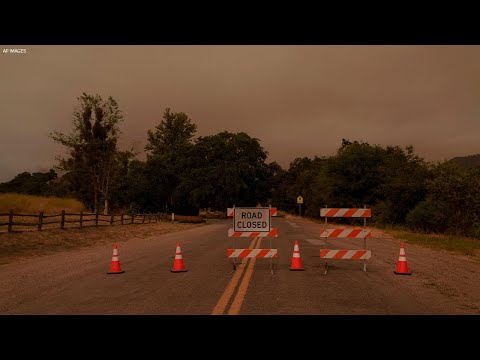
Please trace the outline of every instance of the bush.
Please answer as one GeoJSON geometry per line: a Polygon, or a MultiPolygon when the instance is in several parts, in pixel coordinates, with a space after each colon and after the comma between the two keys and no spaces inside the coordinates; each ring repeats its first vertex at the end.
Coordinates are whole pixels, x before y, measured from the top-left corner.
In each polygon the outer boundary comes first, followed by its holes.
{"type": "Polygon", "coordinates": [[[372,207],[372,216],[374,216],[375,217],[371,220],[378,224],[391,225],[396,224],[395,217],[392,211],[392,207],[387,203],[383,201],[380,201],[372,207]]]}
{"type": "Polygon", "coordinates": [[[408,213],[406,218],[407,226],[411,229],[415,231],[420,231],[428,233],[431,232],[444,232],[448,225],[447,218],[446,216],[437,205],[430,200],[425,200],[427,201],[422,201],[413,209],[408,213]]]}

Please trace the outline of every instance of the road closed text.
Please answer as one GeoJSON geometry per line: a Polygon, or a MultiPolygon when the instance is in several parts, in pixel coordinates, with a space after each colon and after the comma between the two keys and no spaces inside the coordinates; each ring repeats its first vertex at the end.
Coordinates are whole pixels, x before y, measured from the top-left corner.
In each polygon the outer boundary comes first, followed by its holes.
{"type": "Polygon", "coordinates": [[[249,221],[243,222],[239,221],[236,225],[236,228],[240,230],[241,229],[268,229],[268,225],[267,222],[263,221],[262,222],[260,221],[255,222],[249,221]]]}
{"type": "Polygon", "coordinates": [[[235,231],[270,231],[270,216],[269,209],[259,209],[254,208],[250,209],[235,209],[234,224],[235,231]]]}

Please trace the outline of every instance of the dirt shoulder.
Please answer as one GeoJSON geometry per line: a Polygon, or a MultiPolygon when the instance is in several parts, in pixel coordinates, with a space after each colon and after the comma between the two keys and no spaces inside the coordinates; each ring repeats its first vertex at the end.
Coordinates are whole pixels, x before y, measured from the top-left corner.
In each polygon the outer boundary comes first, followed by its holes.
{"type": "MultiPolygon", "coordinates": [[[[384,272],[384,278],[389,278],[389,284],[401,287],[413,298],[430,306],[425,313],[434,314],[438,313],[445,314],[480,314],[480,289],[478,282],[480,271],[480,258],[476,255],[464,255],[456,252],[440,249],[434,249],[412,243],[400,237],[395,237],[377,228],[372,228],[372,238],[367,241],[367,248],[372,251],[372,258],[368,261],[377,268],[379,272],[384,272]],[[392,275],[398,261],[400,244],[404,242],[409,272],[413,272],[411,276],[392,275]]],[[[349,239],[332,239],[327,242],[340,246],[336,248],[349,248],[353,240],[349,239]]],[[[353,226],[328,223],[328,228],[353,228],[353,226]]],[[[313,224],[319,223],[306,219],[296,217],[295,221],[299,223],[306,222],[313,224]]]]}
{"type": "Polygon", "coordinates": [[[158,222],[160,223],[142,224],[135,224],[119,226],[109,226],[89,227],[81,229],[53,229],[45,231],[33,231],[13,233],[0,233],[0,265],[12,262],[16,260],[36,256],[43,255],[55,252],[108,243],[120,243],[131,239],[147,237],[186,230],[200,226],[206,226],[205,223],[196,224],[190,223],[168,222],[158,222]]]}

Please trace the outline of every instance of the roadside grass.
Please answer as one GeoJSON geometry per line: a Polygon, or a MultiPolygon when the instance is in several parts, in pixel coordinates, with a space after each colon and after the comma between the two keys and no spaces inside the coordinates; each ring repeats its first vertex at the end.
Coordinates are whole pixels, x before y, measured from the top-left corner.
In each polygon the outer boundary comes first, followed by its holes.
{"type": "Polygon", "coordinates": [[[403,228],[374,226],[397,239],[407,240],[410,243],[415,244],[434,249],[442,249],[472,256],[479,252],[480,248],[480,240],[472,238],[454,235],[436,234],[428,234],[415,232],[403,228]]]}
{"type": "Polygon", "coordinates": [[[64,210],[71,213],[77,213],[85,209],[84,205],[78,200],[71,198],[48,197],[11,193],[0,193],[0,213],[6,213],[13,209],[15,213],[20,213],[37,214],[41,211],[43,211],[47,214],[57,214],[64,210]]]}

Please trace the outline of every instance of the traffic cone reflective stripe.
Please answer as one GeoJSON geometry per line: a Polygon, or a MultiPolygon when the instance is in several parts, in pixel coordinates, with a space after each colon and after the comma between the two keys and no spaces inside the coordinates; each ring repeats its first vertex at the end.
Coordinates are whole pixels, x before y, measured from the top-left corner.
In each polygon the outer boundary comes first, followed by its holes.
{"type": "Polygon", "coordinates": [[[294,248],[291,265],[290,270],[304,270],[304,268],[302,266],[302,260],[301,262],[299,247],[298,242],[299,241],[295,240],[294,248]]]}
{"type": "Polygon", "coordinates": [[[402,244],[401,242],[400,248],[400,252],[396,270],[394,272],[395,274],[404,275],[411,275],[411,272],[408,271],[408,269],[405,251],[403,242],[402,244]]]}
{"type": "Polygon", "coordinates": [[[179,245],[177,245],[176,250],[176,254],[175,259],[183,259],[181,252],[181,249],[179,245]]]}
{"type": "Polygon", "coordinates": [[[117,245],[115,243],[114,247],[113,252],[111,265],[110,270],[107,274],[116,274],[125,273],[121,269],[119,258],[117,245]]]}
{"type": "Polygon", "coordinates": [[[177,243],[176,250],[175,258],[174,261],[173,268],[170,269],[172,273],[173,272],[185,272],[187,271],[184,266],[183,259],[181,252],[181,250],[180,243],[177,243]]]}

